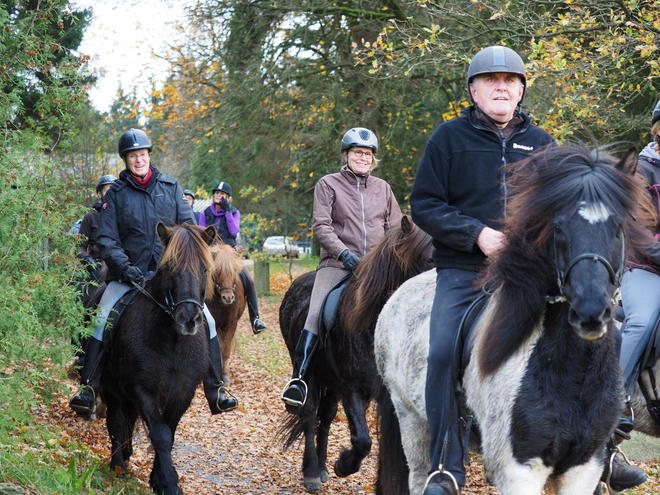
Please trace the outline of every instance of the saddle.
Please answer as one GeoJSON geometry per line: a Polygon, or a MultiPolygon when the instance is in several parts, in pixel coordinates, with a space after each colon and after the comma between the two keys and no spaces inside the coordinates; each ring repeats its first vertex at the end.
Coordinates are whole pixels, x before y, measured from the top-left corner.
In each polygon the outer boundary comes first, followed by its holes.
{"type": "Polygon", "coordinates": [[[660,426],[660,395],[657,385],[657,379],[653,369],[655,364],[660,357],[660,317],[655,324],[647,346],[645,351],[639,362],[637,370],[638,371],[637,382],[646,402],[647,408],[656,425],[660,426]],[[644,381],[642,375],[645,371],[651,386],[650,391],[644,381]]]}
{"type": "Polygon", "coordinates": [[[107,352],[111,349],[115,333],[112,329],[116,328],[125,310],[132,302],[138,293],[138,289],[132,288],[120,297],[113,307],[107,320],[105,329],[103,333],[103,347],[107,352]]]}
{"type": "Polygon", "coordinates": [[[470,304],[461,321],[459,329],[455,339],[452,358],[454,383],[460,425],[463,431],[463,451],[465,465],[469,465],[469,450],[478,450],[481,442],[480,433],[474,419],[474,415],[467,405],[466,397],[462,388],[462,380],[466,369],[470,361],[474,337],[474,330],[479,319],[490,298],[491,293],[483,292],[470,304]]]}
{"type": "Polygon", "coordinates": [[[325,298],[322,305],[320,314],[319,337],[319,349],[325,349],[325,354],[328,361],[336,376],[340,377],[340,372],[332,350],[332,341],[330,338],[331,332],[334,327],[336,322],[340,298],[344,291],[352,274],[351,273],[338,282],[331,290],[325,298]]]}
{"type": "Polygon", "coordinates": [[[337,283],[331,290],[326,297],[321,307],[320,330],[319,335],[322,346],[327,343],[328,337],[336,322],[339,303],[340,298],[349,281],[351,274],[349,274],[337,283]]]}

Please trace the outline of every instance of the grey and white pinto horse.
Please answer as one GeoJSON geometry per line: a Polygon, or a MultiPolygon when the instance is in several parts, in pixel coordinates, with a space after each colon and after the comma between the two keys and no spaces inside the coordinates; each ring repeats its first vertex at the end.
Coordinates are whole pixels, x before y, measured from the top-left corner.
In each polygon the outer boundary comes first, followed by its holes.
{"type": "MultiPolygon", "coordinates": [[[[626,259],[640,255],[636,249],[652,242],[639,219],[645,188],[634,175],[637,157],[634,148],[618,163],[603,150],[588,150],[577,145],[548,148],[525,161],[508,167],[510,189],[515,193],[507,208],[504,230],[508,243],[488,267],[481,281],[494,290],[476,326],[470,360],[459,386],[479,424],[487,478],[505,495],[538,495],[545,494],[576,495],[599,493],[606,445],[623,410],[623,386],[618,361],[618,341],[614,329],[612,303],[626,259]]],[[[429,434],[425,406],[425,385],[431,309],[435,291],[435,272],[431,271],[410,279],[394,293],[380,314],[375,333],[376,364],[385,386],[379,399],[380,439],[378,494],[421,494],[430,469],[429,434]],[[402,453],[395,450],[397,442],[406,460],[391,461],[402,453]],[[398,425],[391,422],[395,412],[398,425]]]]}

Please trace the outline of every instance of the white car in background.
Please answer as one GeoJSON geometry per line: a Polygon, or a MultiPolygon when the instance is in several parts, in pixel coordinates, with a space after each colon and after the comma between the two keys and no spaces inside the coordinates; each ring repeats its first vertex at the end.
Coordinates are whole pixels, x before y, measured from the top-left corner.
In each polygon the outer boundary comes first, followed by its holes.
{"type": "Polygon", "coordinates": [[[266,239],[263,245],[263,251],[270,255],[280,255],[289,258],[299,258],[299,249],[297,245],[295,245],[293,239],[283,236],[271,236],[266,239]]]}

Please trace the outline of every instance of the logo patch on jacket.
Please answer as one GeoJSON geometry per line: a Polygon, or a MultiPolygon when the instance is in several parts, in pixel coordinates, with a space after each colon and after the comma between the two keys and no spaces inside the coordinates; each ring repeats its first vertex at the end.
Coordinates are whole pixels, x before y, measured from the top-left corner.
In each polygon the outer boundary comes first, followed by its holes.
{"type": "Polygon", "coordinates": [[[516,143],[513,143],[513,149],[520,149],[528,151],[533,151],[534,148],[531,146],[527,146],[516,143]]]}
{"type": "Polygon", "coordinates": [[[104,210],[107,208],[108,204],[107,202],[104,202],[102,205],[101,209],[104,210]]]}

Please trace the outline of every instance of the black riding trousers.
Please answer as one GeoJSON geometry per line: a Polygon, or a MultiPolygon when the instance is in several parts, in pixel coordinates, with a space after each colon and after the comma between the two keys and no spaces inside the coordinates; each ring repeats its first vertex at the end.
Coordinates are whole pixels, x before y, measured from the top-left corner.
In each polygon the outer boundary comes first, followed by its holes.
{"type": "Polygon", "coordinates": [[[465,482],[465,471],[462,460],[462,449],[459,430],[457,405],[455,399],[452,357],[455,339],[463,316],[470,304],[479,295],[480,290],[474,287],[474,282],[477,276],[476,272],[457,269],[443,269],[437,271],[436,292],[431,314],[428,363],[426,382],[426,411],[429,424],[431,439],[430,444],[431,472],[437,470],[442,460],[442,453],[445,436],[448,431],[450,443],[445,456],[443,466],[445,470],[451,472],[461,487],[465,482]]]}

